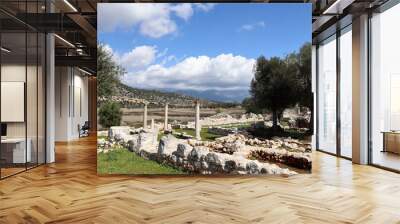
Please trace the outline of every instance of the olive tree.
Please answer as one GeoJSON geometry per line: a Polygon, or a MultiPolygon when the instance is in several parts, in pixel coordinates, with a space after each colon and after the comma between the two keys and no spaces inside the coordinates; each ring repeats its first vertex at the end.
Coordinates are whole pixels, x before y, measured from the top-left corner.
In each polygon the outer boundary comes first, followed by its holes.
{"type": "Polygon", "coordinates": [[[98,97],[108,97],[114,95],[116,86],[120,83],[120,77],[125,73],[124,69],[120,66],[113,60],[113,56],[111,52],[107,51],[103,45],[99,44],[97,48],[97,91],[98,97]]]}
{"type": "Polygon", "coordinates": [[[250,91],[253,102],[257,105],[258,108],[266,109],[272,112],[273,129],[275,130],[280,128],[278,124],[279,115],[287,108],[294,106],[298,101],[298,96],[297,96],[299,83],[297,77],[297,68],[293,57],[289,56],[284,59],[278,57],[274,57],[267,59],[262,56],[257,59],[254,69],[254,77],[251,82],[251,87],[250,91]]]}

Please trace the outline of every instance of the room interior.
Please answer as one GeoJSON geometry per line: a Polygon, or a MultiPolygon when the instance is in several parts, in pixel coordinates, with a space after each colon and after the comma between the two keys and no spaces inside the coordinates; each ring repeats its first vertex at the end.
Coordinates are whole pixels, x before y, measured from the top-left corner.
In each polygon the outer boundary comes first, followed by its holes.
{"type": "Polygon", "coordinates": [[[45,162],[44,138],[45,134],[44,103],[45,86],[44,66],[45,61],[44,57],[44,35],[31,30],[28,32],[3,32],[1,35],[1,44],[6,50],[2,50],[1,63],[1,130],[1,176],[4,177],[35,167],[45,162]]]}
{"type": "Polygon", "coordinates": [[[79,129],[84,123],[88,121],[88,87],[89,77],[78,69],[73,67],[57,67],[55,68],[56,76],[55,82],[56,84],[56,89],[55,96],[56,102],[55,115],[56,123],[55,142],[75,140],[79,138],[79,129]]]}
{"type": "Polygon", "coordinates": [[[376,52],[372,54],[371,83],[371,117],[372,163],[384,167],[396,170],[400,170],[400,103],[399,99],[400,93],[400,66],[396,58],[400,48],[398,41],[400,34],[397,30],[397,22],[400,18],[400,5],[396,5],[382,13],[374,15],[371,20],[371,51],[376,52]]]}
{"type": "MultiPolygon", "coordinates": [[[[43,0],[34,2],[26,1],[2,1],[1,19],[5,21],[1,34],[1,70],[2,94],[12,94],[16,99],[2,99],[2,120],[3,138],[20,138],[22,147],[29,148],[28,152],[24,152],[26,163],[30,159],[33,164],[41,164],[45,161],[46,153],[42,152],[46,146],[45,133],[54,135],[47,145],[50,147],[54,141],[67,141],[79,138],[78,125],[82,127],[87,120],[94,121],[96,116],[94,78],[91,74],[95,74],[95,43],[93,39],[96,28],[96,4],[103,1],[75,2],[71,4],[64,2],[48,2],[43,0]],[[52,70],[43,68],[53,63],[46,63],[49,48],[44,31],[54,31],[58,32],[54,37],[54,52],[55,60],[53,65],[54,73],[54,102],[54,125],[58,127],[48,131],[46,125],[50,123],[45,115],[48,113],[45,100],[51,99],[43,89],[50,88],[44,76],[52,70]],[[23,12],[46,15],[49,10],[58,15],[61,11],[65,14],[62,20],[54,19],[54,26],[44,27],[42,18],[31,19],[29,24],[23,21],[29,18],[23,12]],[[12,121],[10,114],[19,118],[12,121]],[[15,109],[6,110],[3,108],[11,108],[11,104],[15,109]],[[86,12],[80,16],[76,12],[86,12]],[[19,104],[24,101],[24,108],[19,104]],[[20,90],[23,83],[24,92],[20,90]]],[[[316,122],[316,130],[320,132],[314,138],[314,142],[318,141],[318,150],[352,160],[353,156],[351,134],[353,129],[351,120],[352,106],[352,81],[350,74],[354,69],[350,60],[352,56],[352,11],[369,11],[364,8],[370,8],[371,40],[371,61],[371,80],[375,80],[370,87],[370,137],[371,145],[367,163],[373,165],[398,171],[399,157],[398,151],[399,107],[395,96],[399,95],[398,66],[394,54],[399,51],[396,41],[399,35],[394,28],[398,19],[399,6],[390,1],[381,1],[370,6],[366,3],[356,2],[336,5],[334,1],[318,1],[313,4],[313,31],[314,47],[318,48],[314,54],[319,56],[313,59],[318,65],[315,71],[319,74],[318,87],[315,102],[322,107],[317,112],[320,123],[316,122]],[[337,17],[331,15],[336,9],[339,13],[337,17]],[[336,23],[340,24],[339,28],[334,28],[336,23]]],[[[7,169],[24,170],[34,165],[22,165],[22,167],[9,167],[7,169]]],[[[97,122],[91,122],[91,130],[94,131],[97,122]]]]}
{"type": "MultiPolygon", "coordinates": [[[[1,112],[0,179],[3,179],[46,163],[54,162],[54,141],[72,141],[82,137],[82,127],[87,127],[84,131],[86,136],[89,129],[93,132],[96,126],[93,121],[96,117],[94,105],[89,103],[89,97],[94,100],[95,85],[92,84],[96,82],[93,60],[89,54],[94,51],[89,48],[84,37],[80,34],[82,27],[78,25],[70,27],[61,27],[57,25],[61,22],[58,18],[51,18],[56,22],[49,26],[46,19],[38,18],[27,18],[33,15],[44,15],[48,12],[58,13],[62,10],[72,10],[64,2],[42,1],[0,1],[0,35],[1,55],[0,59],[1,73],[1,104],[0,108],[1,112]],[[50,37],[44,32],[56,32],[60,33],[50,37]],[[71,41],[66,40],[66,35],[74,37],[71,41]],[[61,33],[63,29],[68,29],[68,33],[61,33]]],[[[73,22],[70,18],[67,22],[73,22]]]]}
{"type": "MultiPolygon", "coordinates": [[[[313,29],[315,93],[315,105],[317,126],[314,142],[317,150],[362,164],[367,164],[396,172],[400,170],[400,159],[399,104],[398,97],[400,93],[399,88],[399,65],[396,61],[396,55],[399,50],[398,40],[400,35],[396,28],[400,13],[400,5],[393,1],[378,1],[373,4],[361,2],[328,1],[322,8],[320,16],[314,17],[313,29]],[[336,17],[332,15],[336,12],[340,13],[336,17]]],[[[317,6],[314,11],[319,11],[317,6]]]]}

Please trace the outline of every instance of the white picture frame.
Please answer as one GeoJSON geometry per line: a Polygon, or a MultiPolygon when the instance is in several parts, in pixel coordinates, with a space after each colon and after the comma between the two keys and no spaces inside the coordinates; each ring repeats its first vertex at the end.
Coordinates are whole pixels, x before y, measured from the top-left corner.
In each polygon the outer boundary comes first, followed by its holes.
{"type": "Polygon", "coordinates": [[[20,82],[17,81],[13,82],[1,82],[1,122],[25,122],[25,82],[20,82]]]}

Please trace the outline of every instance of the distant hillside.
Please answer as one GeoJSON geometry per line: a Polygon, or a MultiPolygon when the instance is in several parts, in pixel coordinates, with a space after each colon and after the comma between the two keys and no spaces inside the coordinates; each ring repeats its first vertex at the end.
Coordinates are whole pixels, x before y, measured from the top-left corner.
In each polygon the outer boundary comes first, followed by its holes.
{"type": "Polygon", "coordinates": [[[191,90],[179,90],[178,93],[180,93],[188,95],[205,99],[214,101],[230,103],[240,103],[244,100],[243,99],[249,96],[249,91],[237,90],[225,90],[221,91],[215,90],[205,90],[201,91],[191,90]]]}
{"type": "MultiPolygon", "coordinates": [[[[116,95],[111,97],[113,101],[117,101],[121,103],[126,107],[132,107],[141,106],[144,102],[148,102],[150,107],[157,107],[164,106],[166,102],[172,107],[190,107],[194,105],[196,99],[198,98],[184,94],[164,91],[151,90],[135,88],[126,85],[121,82],[117,87],[116,95]]],[[[200,103],[203,107],[231,107],[236,105],[234,104],[221,102],[203,99],[199,99],[200,103]]]]}

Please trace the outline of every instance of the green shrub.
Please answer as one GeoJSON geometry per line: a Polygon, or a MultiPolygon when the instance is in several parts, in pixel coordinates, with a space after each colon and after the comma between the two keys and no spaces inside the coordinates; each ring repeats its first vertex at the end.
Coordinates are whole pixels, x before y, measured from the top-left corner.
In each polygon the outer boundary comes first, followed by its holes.
{"type": "Polygon", "coordinates": [[[112,126],[119,126],[121,122],[122,114],[119,103],[113,102],[106,102],[100,107],[99,112],[99,122],[103,127],[108,128],[112,126]]]}

